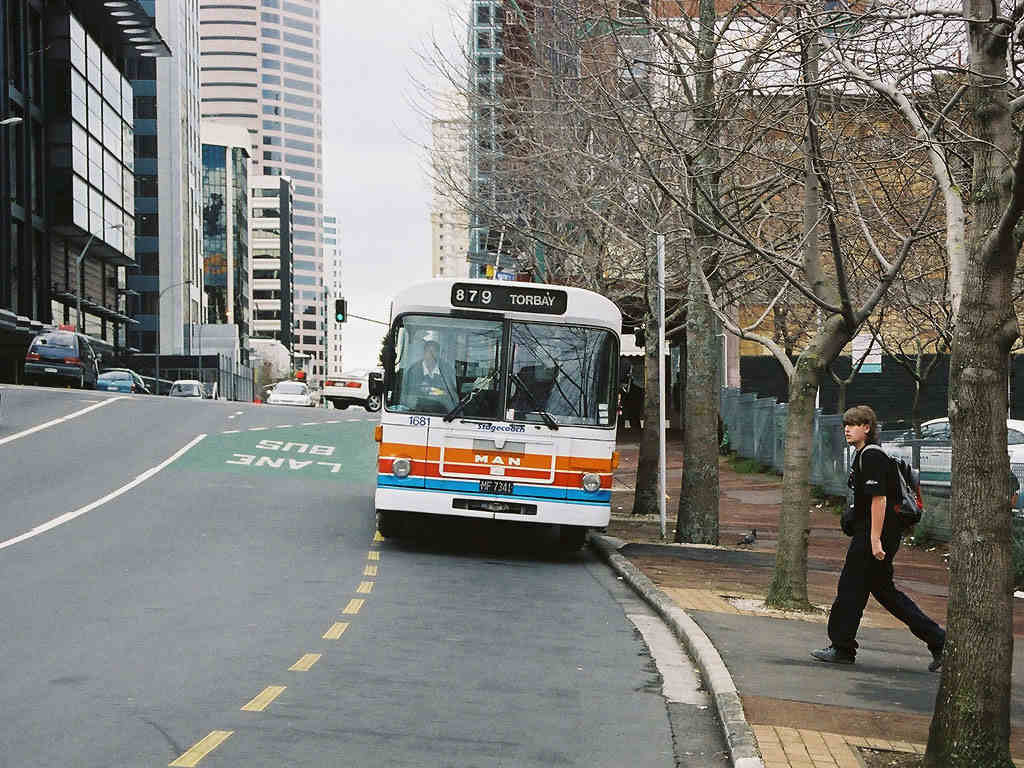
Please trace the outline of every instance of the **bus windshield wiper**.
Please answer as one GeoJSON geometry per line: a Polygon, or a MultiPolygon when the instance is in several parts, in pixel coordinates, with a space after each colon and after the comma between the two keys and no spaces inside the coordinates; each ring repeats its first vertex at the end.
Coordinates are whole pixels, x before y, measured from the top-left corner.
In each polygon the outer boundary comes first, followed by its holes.
{"type": "Polygon", "coordinates": [[[533,392],[524,383],[517,373],[512,373],[511,378],[516,384],[525,393],[532,404],[536,407],[536,411],[542,418],[547,425],[553,430],[558,430],[559,426],[550,414],[545,410],[541,406],[533,392]]]}
{"type": "Polygon", "coordinates": [[[446,414],[443,418],[444,422],[452,422],[472,400],[480,392],[484,389],[489,387],[492,381],[491,377],[488,377],[474,384],[473,389],[464,396],[455,407],[446,414]]]}

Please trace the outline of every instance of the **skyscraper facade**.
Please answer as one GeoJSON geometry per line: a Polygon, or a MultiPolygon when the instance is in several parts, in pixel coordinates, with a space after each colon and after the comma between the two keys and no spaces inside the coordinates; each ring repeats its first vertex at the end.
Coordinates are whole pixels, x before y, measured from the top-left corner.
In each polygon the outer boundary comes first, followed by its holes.
{"type": "Polygon", "coordinates": [[[294,352],[310,356],[311,382],[318,387],[324,376],[327,345],[323,227],[323,205],[321,31],[320,0],[262,0],[259,9],[230,0],[204,0],[201,12],[202,61],[201,66],[203,119],[238,122],[246,126],[253,141],[253,170],[255,175],[286,177],[292,182],[293,220],[294,352]]]}
{"type": "Polygon", "coordinates": [[[252,256],[253,336],[280,341],[290,354],[294,352],[293,289],[292,272],[294,242],[292,236],[294,197],[291,180],[280,176],[251,176],[250,181],[250,251],[252,256]]]}
{"type": "Polygon", "coordinates": [[[325,278],[327,293],[327,302],[328,306],[327,319],[328,336],[327,341],[327,375],[333,377],[339,376],[343,373],[342,336],[343,324],[336,321],[332,303],[339,298],[345,298],[342,279],[342,260],[337,217],[333,215],[324,215],[324,224],[325,278]]]}
{"type": "Polygon", "coordinates": [[[130,346],[140,351],[167,354],[191,354],[192,326],[204,322],[201,197],[202,191],[199,109],[199,0],[147,0],[141,3],[162,31],[173,56],[140,60],[132,81],[135,99],[135,158],[136,258],[140,269],[127,276],[127,286],[139,295],[133,314],[137,322],[128,332],[130,346]]]}
{"type": "Polygon", "coordinates": [[[468,122],[465,116],[452,109],[452,116],[432,121],[432,164],[434,179],[431,212],[432,245],[431,272],[433,277],[466,277],[469,273],[467,254],[469,243],[469,217],[465,210],[465,189],[468,178],[467,156],[468,122]]]}

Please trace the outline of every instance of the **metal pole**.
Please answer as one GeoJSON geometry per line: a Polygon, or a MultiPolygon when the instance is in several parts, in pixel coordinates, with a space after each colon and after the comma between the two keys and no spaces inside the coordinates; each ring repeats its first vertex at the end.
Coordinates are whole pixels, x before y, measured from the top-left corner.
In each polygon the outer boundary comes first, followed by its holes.
{"type": "Polygon", "coordinates": [[[667,481],[666,458],[666,439],[665,422],[666,418],[665,377],[665,278],[664,269],[665,245],[664,234],[657,236],[657,268],[659,328],[658,353],[659,377],[659,390],[658,394],[659,410],[659,511],[662,538],[666,538],[666,501],[667,481]]]}
{"type": "Polygon", "coordinates": [[[95,236],[91,233],[86,243],[76,260],[76,286],[77,303],[76,312],[76,327],[79,332],[84,332],[84,327],[82,321],[82,310],[81,306],[82,298],[82,283],[81,266],[87,251],[95,236]]]}

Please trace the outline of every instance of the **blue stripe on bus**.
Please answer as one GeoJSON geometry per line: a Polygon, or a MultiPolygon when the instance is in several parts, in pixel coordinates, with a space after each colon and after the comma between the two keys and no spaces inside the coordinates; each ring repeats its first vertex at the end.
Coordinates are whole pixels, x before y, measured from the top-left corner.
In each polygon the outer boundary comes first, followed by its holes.
{"type": "MultiPolygon", "coordinates": [[[[514,486],[514,495],[506,498],[521,498],[550,501],[594,504],[609,503],[611,499],[611,490],[604,490],[593,493],[588,493],[582,490],[572,490],[531,486],[514,486]],[[561,497],[564,490],[568,498],[561,497]]],[[[378,487],[414,488],[427,491],[480,495],[494,497],[495,494],[480,493],[478,481],[426,480],[426,488],[422,485],[424,478],[397,478],[390,474],[378,474],[378,487]]]]}

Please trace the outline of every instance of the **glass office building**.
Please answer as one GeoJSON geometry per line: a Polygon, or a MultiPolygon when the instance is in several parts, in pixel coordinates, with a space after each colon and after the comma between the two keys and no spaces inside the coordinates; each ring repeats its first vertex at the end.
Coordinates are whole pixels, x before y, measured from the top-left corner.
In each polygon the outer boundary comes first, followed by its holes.
{"type": "Polygon", "coordinates": [[[145,353],[155,353],[158,342],[161,354],[192,354],[191,343],[195,326],[203,322],[201,186],[199,95],[199,0],[140,0],[150,22],[167,31],[167,42],[174,56],[164,59],[145,58],[129,69],[135,100],[136,187],[136,256],[139,269],[128,276],[127,285],[138,296],[132,303],[134,318],[139,322],[128,332],[131,346],[145,353]]]}
{"type": "Polygon", "coordinates": [[[125,327],[133,322],[124,310],[124,269],[135,265],[133,90],[126,74],[140,59],[168,56],[167,47],[139,1],[123,0],[117,10],[85,0],[44,3],[27,0],[8,0],[0,6],[0,41],[5,49],[0,57],[0,115],[17,120],[0,128],[0,179],[0,265],[0,380],[16,381],[30,336],[48,324],[72,324],[79,323],[107,362],[125,352],[125,327]]]}
{"type": "Polygon", "coordinates": [[[203,177],[202,195],[204,286],[207,308],[207,323],[237,325],[239,343],[244,358],[250,332],[251,311],[250,298],[249,199],[249,142],[247,132],[239,126],[204,123],[201,128],[203,177]]]}

